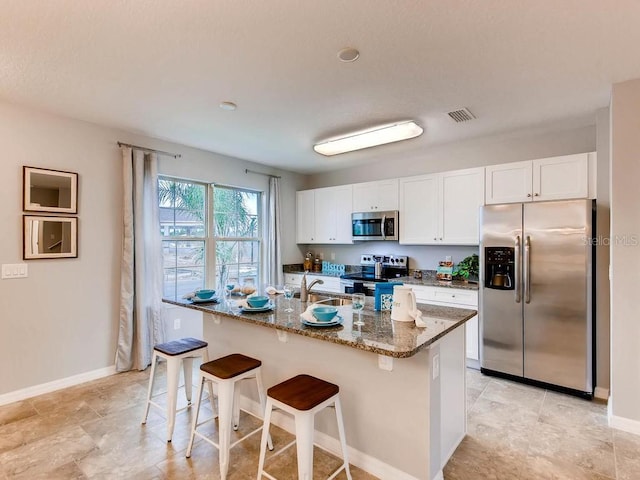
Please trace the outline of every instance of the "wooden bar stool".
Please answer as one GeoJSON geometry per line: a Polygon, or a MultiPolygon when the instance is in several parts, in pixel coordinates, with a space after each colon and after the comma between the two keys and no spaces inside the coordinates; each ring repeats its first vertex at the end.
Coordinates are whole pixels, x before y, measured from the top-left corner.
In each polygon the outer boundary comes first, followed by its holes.
{"type": "MultiPolygon", "coordinates": [[[[196,403],[196,411],[193,419],[190,439],[186,454],[186,458],[190,458],[194,440],[196,435],[218,448],[221,479],[225,480],[228,470],[230,449],[250,436],[261,430],[261,426],[231,444],[231,426],[236,431],[239,424],[239,413],[238,390],[235,385],[242,380],[255,379],[262,411],[265,409],[265,397],[261,373],[261,361],[239,354],[232,354],[221,358],[204,363],[200,366],[199,391],[196,403]],[[197,431],[197,427],[214,420],[216,415],[198,424],[198,420],[202,393],[206,381],[211,389],[211,383],[216,383],[218,390],[218,444],[214,441],[197,431]]],[[[267,442],[270,450],[274,449],[269,435],[267,442]]]]}
{"type": "MultiPolygon", "coordinates": [[[[153,395],[153,387],[155,380],[155,372],[157,360],[161,358],[165,359],[167,364],[167,404],[166,408],[167,428],[167,441],[171,443],[172,435],[174,430],[176,413],[190,407],[192,395],[192,376],[193,358],[202,357],[204,362],[208,361],[207,342],[193,338],[184,338],[156,345],[153,351],[147,401],[142,424],[146,423],[151,405],[160,409],[164,408],[152,400],[152,397],[160,395],[164,392],[153,395]],[[188,405],[180,410],[176,410],[178,388],[181,364],[184,372],[184,386],[188,405]]],[[[213,407],[213,396],[211,388],[209,394],[213,407]]]]}
{"type": "Polygon", "coordinates": [[[263,476],[271,480],[278,480],[264,471],[266,441],[269,431],[271,415],[274,408],[280,409],[294,416],[296,433],[294,440],[274,454],[276,456],[297,442],[298,480],[312,480],[313,476],[314,419],[316,413],[330,406],[335,406],[336,417],[343,458],[343,464],[329,476],[328,480],[332,479],[344,469],[348,479],[352,479],[349,466],[341,407],[339,396],[339,387],[333,384],[309,375],[298,375],[268,389],[263,431],[262,436],[257,480],[261,480],[263,476]]]}

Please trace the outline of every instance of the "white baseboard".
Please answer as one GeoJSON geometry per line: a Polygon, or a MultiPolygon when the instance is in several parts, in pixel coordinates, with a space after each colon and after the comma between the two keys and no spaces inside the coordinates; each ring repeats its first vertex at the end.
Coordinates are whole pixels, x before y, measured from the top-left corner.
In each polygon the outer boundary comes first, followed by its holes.
{"type": "MultiPolygon", "coordinates": [[[[381,479],[406,480],[418,480],[417,478],[409,474],[383,462],[381,460],[359,451],[352,447],[347,446],[349,463],[356,466],[364,471],[381,479]]],[[[341,448],[339,440],[321,432],[316,431],[314,439],[317,445],[321,448],[341,458],[341,448]]],[[[295,424],[292,417],[283,413],[274,410],[271,417],[271,423],[293,434],[295,433],[295,424]]],[[[241,407],[246,410],[256,415],[261,417],[260,408],[258,403],[243,396],[241,399],[241,407]]],[[[443,474],[440,470],[433,480],[443,480],[443,474]]]]}
{"type": "Polygon", "coordinates": [[[594,391],[594,398],[595,398],[602,401],[607,402],[609,397],[609,389],[601,387],[596,387],[594,391]]]}
{"type": "Polygon", "coordinates": [[[65,378],[42,384],[29,387],[19,390],[0,395],[0,406],[19,401],[36,396],[51,392],[97,379],[112,375],[116,373],[115,365],[91,371],[65,378]]]}
{"type": "Polygon", "coordinates": [[[611,412],[611,404],[609,404],[608,413],[608,422],[610,427],[630,433],[637,435],[640,435],[640,421],[628,419],[629,418],[614,416],[611,412]]]}

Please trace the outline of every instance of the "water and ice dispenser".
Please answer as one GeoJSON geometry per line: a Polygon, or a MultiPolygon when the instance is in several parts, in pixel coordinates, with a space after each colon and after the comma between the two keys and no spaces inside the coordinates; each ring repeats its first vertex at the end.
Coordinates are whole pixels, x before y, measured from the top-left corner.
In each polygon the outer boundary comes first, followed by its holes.
{"type": "Polygon", "coordinates": [[[511,247],[485,247],[485,254],[484,277],[484,288],[503,290],[511,290],[515,289],[515,249],[511,247]]]}

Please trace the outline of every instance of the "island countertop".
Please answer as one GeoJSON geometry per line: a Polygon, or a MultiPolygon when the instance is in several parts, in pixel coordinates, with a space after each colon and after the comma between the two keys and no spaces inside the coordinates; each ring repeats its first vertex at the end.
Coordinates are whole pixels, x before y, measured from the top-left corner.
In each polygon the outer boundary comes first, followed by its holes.
{"type": "MultiPolygon", "coordinates": [[[[372,298],[367,298],[367,303],[361,315],[365,325],[360,327],[352,324],[354,315],[350,304],[337,307],[343,320],[341,325],[333,327],[309,327],[301,322],[300,315],[310,304],[295,298],[291,300],[292,313],[285,312],[287,301],[282,295],[270,296],[270,302],[274,305],[274,309],[265,313],[243,312],[236,298],[222,298],[219,303],[194,303],[188,300],[163,299],[163,302],[200,311],[208,314],[230,318],[264,327],[309,337],[395,358],[408,358],[435,342],[476,315],[476,310],[418,304],[427,327],[421,328],[415,326],[414,322],[399,322],[391,320],[389,311],[380,312],[373,309],[372,298]]],[[[346,297],[344,295],[330,294],[334,298],[346,297]]]]}

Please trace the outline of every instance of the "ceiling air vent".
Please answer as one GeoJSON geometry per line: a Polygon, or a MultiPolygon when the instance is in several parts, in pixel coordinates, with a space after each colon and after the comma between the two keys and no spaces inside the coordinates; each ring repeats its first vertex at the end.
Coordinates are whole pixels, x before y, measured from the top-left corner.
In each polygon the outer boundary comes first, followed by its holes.
{"type": "Polygon", "coordinates": [[[447,112],[447,115],[453,120],[458,123],[467,121],[477,118],[466,108],[461,108],[453,111],[447,112]]]}

